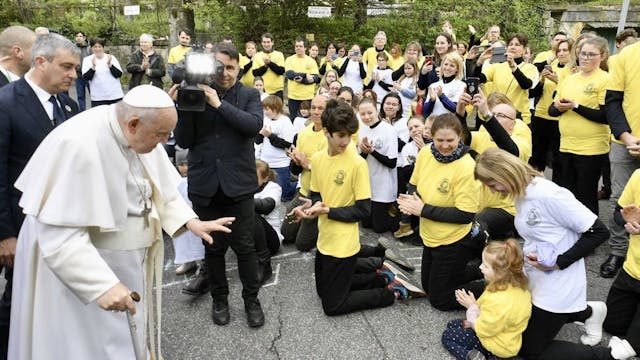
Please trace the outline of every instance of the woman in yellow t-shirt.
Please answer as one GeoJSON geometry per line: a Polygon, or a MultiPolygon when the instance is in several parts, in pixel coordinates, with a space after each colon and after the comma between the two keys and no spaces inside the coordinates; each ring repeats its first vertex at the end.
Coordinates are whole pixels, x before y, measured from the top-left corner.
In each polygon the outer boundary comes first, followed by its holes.
{"type": "Polygon", "coordinates": [[[606,60],[608,53],[608,41],[600,36],[583,41],[579,55],[580,65],[580,72],[570,75],[558,85],[554,101],[549,108],[549,115],[559,117],[560,146],[559,151],[561,172],[558,184],[572,191],[576,198],[596,214],[598,214],[598,203],[597,194],[602,165],[609,153],[610,131],[604,108],[604,103],[608,78],[608,73],[600,69],[601,62],[606,60]]]}
{"type": "Polygon", "coordinates": [[[569,39],[559,42],[554,55],[558,61],[544,67],[540,72],[540,82],[530,93],[539,98],[532,121],[532,137],[533,143],[532,156],[529,162],[533,167],[539,171],[544,171],[547,161],[547,154],[551,149],[552,157],[553,181],[558,183],[560,174],[559,152],[560,140],[560,135],[558,127],[558,119],[549,115],[548,110],[549,106],[553,101],[553,95],[559,83],[569,76],[574,63],[573,55],[573,41],[569,39]]]}
{"type": "Polygon", "coordinates": [[[456,289],[463,288],[473,291],[477,297],[482,291],[482,286],[472,282],[466,284],[465,271],[467,262],[473,257],[471,228],[473,220],[478,208],[479,183],[473,177],[474,161],[468,153],[468,149],[461,141],[462,126],[455,115],[448,113],[437,116],[431,128],[433,144],[424,148],[419,152],[409,184],[409,194],[401,194],[398,200],[399,209],[406,215],[420,216],[420,236],[423,242],[422,267],[422,285],[430,300],[431,305],[440,310],[460,309],[461,305],[456,300],[454,293],[456,289]]]}

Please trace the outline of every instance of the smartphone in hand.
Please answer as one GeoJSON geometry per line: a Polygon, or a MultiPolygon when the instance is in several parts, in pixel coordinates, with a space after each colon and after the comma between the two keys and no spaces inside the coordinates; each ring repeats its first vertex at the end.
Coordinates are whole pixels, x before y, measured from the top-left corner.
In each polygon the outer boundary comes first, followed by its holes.
{"type": "Polygon", "coordinates": [[[473,96],[479,92],[480,79],[477,77],[467,77],[465,81],[466,83],[466,92],[473,97],[473,96]]]}
{"type": "Polygon", "coordinates": [[[502,63],[507,61],[506,52],[506,48],[502,46],[498,47],[495,47],[493,50],[491,59],[491,63],[502,63]]]}
{"type": "Polygon", "coordinates": [[[552,66],[550,65],[545,65],[544,68],[545,69],[550,72],[553,72],[552,66]]]}

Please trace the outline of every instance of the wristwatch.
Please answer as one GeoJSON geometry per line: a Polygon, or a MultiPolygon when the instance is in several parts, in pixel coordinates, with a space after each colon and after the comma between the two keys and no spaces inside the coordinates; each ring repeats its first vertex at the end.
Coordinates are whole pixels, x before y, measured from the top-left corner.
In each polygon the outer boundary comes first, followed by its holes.
{"type": "Polygon", "coordinates": [[[492,112],[488,111],[484,117],[483,117],[485,121],[486,121],[490,120],[493,116],[492,112]]]}

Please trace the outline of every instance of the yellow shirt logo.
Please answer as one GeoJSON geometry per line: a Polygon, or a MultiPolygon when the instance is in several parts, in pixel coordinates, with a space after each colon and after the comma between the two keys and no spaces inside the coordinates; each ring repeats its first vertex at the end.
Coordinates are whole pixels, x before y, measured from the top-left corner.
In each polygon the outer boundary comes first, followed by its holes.
{"type": "Polygon", "coordinates": [[[338,170],[334,178],[334,182],[338,185],[342,185],[344,184],[344,180],[346,176],[346,174],[344,170],[338,170]]]}
{"type": "Polygon", "coordinates": [[[441,193],[446,194],[449,192],[450,188],[450,183],[449,179],[445,178],[446,179],[442,179],[439,185],[437,190],[441,193]]]}

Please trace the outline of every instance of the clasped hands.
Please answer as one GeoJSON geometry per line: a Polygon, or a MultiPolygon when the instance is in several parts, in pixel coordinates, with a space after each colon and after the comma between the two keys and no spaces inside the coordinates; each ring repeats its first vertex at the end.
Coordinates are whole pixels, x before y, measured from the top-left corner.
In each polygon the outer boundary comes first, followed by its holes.
{"type": "Polygon", "coordinates": [[[289,218],[289,223],[296,223],[304,219],[312,219],[317,217],[322,214],[329,214],[329,207],[321,201],[318,201],[312,205],[312,200],[304,197],[299,198],[303,203],[303,204],[294,208],[287,215],[288,220],[289,218]]]}

